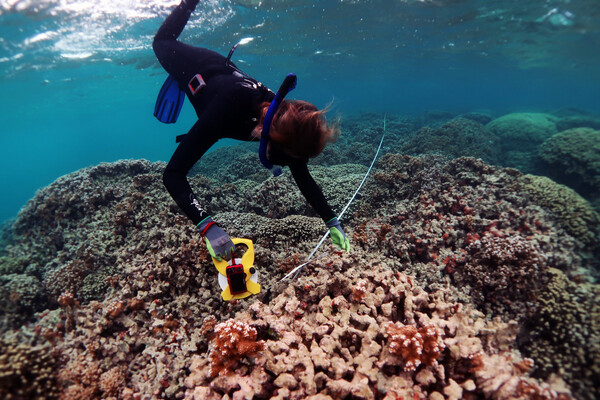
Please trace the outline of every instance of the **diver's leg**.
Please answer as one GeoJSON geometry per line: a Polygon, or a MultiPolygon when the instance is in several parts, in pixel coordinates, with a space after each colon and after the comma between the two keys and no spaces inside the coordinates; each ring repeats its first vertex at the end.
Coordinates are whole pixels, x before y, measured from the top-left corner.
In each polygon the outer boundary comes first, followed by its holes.
{"type": "Polygon", "coordinates": [[[183,0],[171,13],[162,24],[155,36],[154,42],[162,40],[176,40],[184,29],[188,21],[198,2],[198,0],[183,0]]]}
{"type": "Polygon", "coordinates": [[[185,0],[174,9],[161,26],[156,35],[153,42],[153,48],[157,58],[160,63],[167,72],[179,82],[182,87],[186,85],[191,78],[197,73],[201,73],[204,66],[213,64],[224,65],[219,59],[220,55],[207,49],[188,45],[177,40],[188,21],[193,10],[198,2],[197,0],[185,0]]]}

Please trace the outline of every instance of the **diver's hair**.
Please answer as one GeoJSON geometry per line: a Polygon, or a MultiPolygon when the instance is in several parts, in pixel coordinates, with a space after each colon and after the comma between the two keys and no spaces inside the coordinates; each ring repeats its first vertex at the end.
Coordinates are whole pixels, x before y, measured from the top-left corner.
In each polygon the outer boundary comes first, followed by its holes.
{"type": "MultiPolygon", "coordinates": [[[[320,110],[311,103],[300,100],[294,100],[288,101],[284,100],[279,106],[271,124],[270,137],[276,144],[293,156],[302,159],[313,158],[320,154],[327,143],[335,140],[339,135],[339,129],[337,124],[328,125],[325,118],[326,109],[320,110]]],[[[270,103],[265,101],[261,106],[261,116],[258,124],[254,131],[253,135],[259,138],[263,127],[265,117],[270,103]]]]}

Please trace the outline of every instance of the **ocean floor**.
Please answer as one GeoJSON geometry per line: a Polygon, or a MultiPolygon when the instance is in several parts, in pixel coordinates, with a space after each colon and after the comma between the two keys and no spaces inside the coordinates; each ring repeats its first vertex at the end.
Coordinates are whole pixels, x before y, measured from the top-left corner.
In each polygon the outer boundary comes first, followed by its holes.
{"type": "Polygon", "coordinates": [[[479,112],[459,116],[437,111],[415,118],[366,114],[343,120],[341,137],[309,167],[335,211],[341,211],[362,180],[384,131],[383,152],[362,190],[341,221],[353,245],[349,254],[332,247],[329,238],[296,279],[279,280],[304,260],[327,230],[299,192],[288,170],[275,179],[257,163],[255,144],[242,144],[207,154],[195,168],[190,181],[200,200],[231,236],[252,239],[261,292],[244,300],[222,302],[215,268],[196,229],[179,210],[162,185],[163,164],[134,159],[105,163],[68,174],[38,192],[0,235],[0,397],[4,399],[406,399],[596,399],[600,397],[600,214],[600,117],[570,109],[547,113],[517,113],[495,117],[479,112]]]}

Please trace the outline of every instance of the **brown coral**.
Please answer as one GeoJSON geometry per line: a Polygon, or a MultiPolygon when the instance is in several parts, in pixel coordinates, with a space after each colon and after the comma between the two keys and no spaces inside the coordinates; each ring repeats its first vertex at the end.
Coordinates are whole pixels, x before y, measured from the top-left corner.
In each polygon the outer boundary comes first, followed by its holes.
{"type": "Polygon", "coordinates": [[[544,142],[540,150],[540,156],[549,168],[551,176],[561,182],[573,188],[584,195],[593,195],[597,196],[600,192],[600,131],[589,128],[574,128],[554,135],[544,142]]]}
{"type": "Polygon", "coordinates": [[[112,319],[116,318],[120,315],[122,314],[126,307],[124,303],[120,301],[113,301],[113,302],[109,304],[106,308],[105,312],[107,316],[108,317],[112,319]]]}
{"type": "Polygon", "coordinates": [[[487,356],[479,355],[473,358],[473,370],[478,386],[486,396],[495,399],[512,399],[555,400],[572,400],[570,393],[564,386],[563,382],[547,383],[541,383],[525,375],[532,367],[534,362],[530,359],[521,359],[513,353],[504,353],[487,356]]]}
{"type": "Polygon", "coordinates": [[[529,356],[538,359],[536,373],[544,378],[560,371],[565,380],[572,382],[573,391],[579,398],[590,400],[600,398],[600,389],[596,383],[600,381],[600,311],[600,286],[592,284],[578,284],[571,281],[559,270],[551,269],[548,288],[540,297],[541,309],[530,321],[534,327],[528,342],[522,346],[529,356]]]}
{"type": "Polygon", "coordinates": [[[116,396],[123,388],[125,384],[126,380],[125,375],[120,367],[114,367],[109,370],[103,373],[100,377],[99,382],[99,386],[102,392],[107,396],[116,396]]]}
{"type": "Polygon", "coordinates": [[[58,399],[54,369],[56,361],[48,346],[33,346],[0,341],[0,397],[7,400],[28,399],[58,399]]]}
{"type": "Polygon", "coordinates": [[[471,287],[471,295],[475,303],[490,313],[509,315],[514,318],[519,318],[531,312],[533,303],[547,279],[544,274],[547,269],[546,257],[535,242],[506,230],[497,230],[495,223],[493,228],[467,246],[467,251],[470,256],[462,263],[458,263],[453,279],[456,285],[467,285],[471,287]]]}

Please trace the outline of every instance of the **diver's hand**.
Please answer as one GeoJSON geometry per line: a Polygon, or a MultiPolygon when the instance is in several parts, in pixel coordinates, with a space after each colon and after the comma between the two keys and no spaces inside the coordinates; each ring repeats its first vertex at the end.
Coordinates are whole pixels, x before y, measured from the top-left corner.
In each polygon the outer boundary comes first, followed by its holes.
{"type": "Polygon", "coordinates": [[[350,244],[349,240],[343,230],[339,221],[336,217],[326,223],[330,230],[330,234],[333,244],[337,245],[340,249],[345,250],[349,252],[350,250],[350,244]]]}
{"type": "Polygon", "coordinates": [[[198,226],[205,240],[209,252],[212,257],[218,260],[226,259],[230,259],[232,253],[235,249],[235,245],[225,231],[218,226],[212,219],[211,217],[206,217],[198,226]]]}

